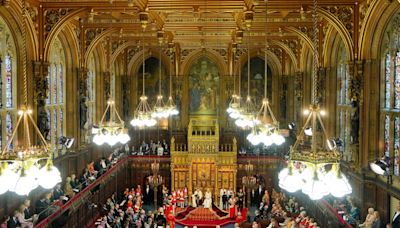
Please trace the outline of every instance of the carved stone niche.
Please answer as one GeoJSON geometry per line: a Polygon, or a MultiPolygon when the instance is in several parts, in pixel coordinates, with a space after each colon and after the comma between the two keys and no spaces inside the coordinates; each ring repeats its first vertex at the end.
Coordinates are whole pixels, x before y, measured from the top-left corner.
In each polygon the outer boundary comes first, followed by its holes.
{"type": "Polygon", "coordinates": [[[78,69],[79,77],[79,91],[80,97],[87,97],[87,78],[88,70],[89,69],[81,67],[83,68],[78,69]]]}
{"type": "Polygon", "coordinates": [[[35,86],[34,93],[34,99],[36,103],[40,100],[44,100],[47,99],[48,91],[48,80],[47,82],[48,68],[49,64],[48,63],[40,62],[39,61],[33,63],[34,82],[35,86]]]}
{"type": "Polygon", "coordinates": [[[1,0],[1,5],[7,7],[11,6],[10,5],[11,0],[1,0]]]}

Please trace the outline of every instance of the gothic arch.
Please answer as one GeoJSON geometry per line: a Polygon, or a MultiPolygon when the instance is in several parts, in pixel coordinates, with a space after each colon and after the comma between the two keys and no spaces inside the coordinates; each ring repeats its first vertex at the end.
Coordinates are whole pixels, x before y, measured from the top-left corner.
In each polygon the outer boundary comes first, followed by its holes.
{"type": "Polygon", "coordinates": [[[372,59],[379,59],[381,54],[381,46],[384,36],[384,32],[387,26],[394,16],[400,10],[400,6],[396,0],[391,3],[387,3],[389,2],[382,3],[382,1],[376,0],[371,3],[370,7],[367,12],[362,26],[360,31],[359,46],[359,55],[361,59],[369,60],[372,59]],[[386,15],[385,17],[381,17],[381,15],[386,15]],[[377,17],[381,20],[376,20],[377,17]]]}
{"type": "Polygon", "coordinates": [[[272,39],[269,43],[273,45],[276,45],[280,47],[287,53],[291,60],[292,64],[293,64],[296,71],[300,68],[299,67],[296,55],[293,52],[287,45],[279,41],[273,40],[272,39]]]}
{"type": "MultiPolygon", "coordinates": [[[[143,50],[141,50],[135,54],[129,62],[128,65],[128,69],[127,74],[135,78],[140,68],[143,63],[143,50]]],[[[145,60],[151,57],[153,57],[159,60],[159,50],[150,48],[146,48],[144,51],[145,56],[144,57],[145,60]]],[[[164,54],[166,53],[162,53],[161,58],[162,63],[167,71],[168,73],[169,71],[170,70],[172,66],[171,61],[169,61],[169,57],[164,54]]]]}
{"type": "Polygon", "coordinates": [[[187,56],[185,61],[181,64],[180,72],[178,72],[182,75],[186,76],[188,73],[194,61],[201,57],[205,55],[206,56],[216,63],[219,69],[220,73],[220,75],[227,75],[229,74],[228,65],[222,58],[219,54],[219,53],[213,50],[207,49],[205,51],[201,49],[197,49],[199,50],[194,51],[187,56]]]}
{"type": "Polygon", "coordinates": [[[302,41],[312,50],[314,50],[314,47],[313,42],[310,37],[306,36],[308,35],[304,33],[298,29],[293,27],[289,27],[285,28],[286,31],[294,33],[299,36],[302,41]]]}
{"type": "MultiPolygon", "coordinates": [[[[143,61],[142,57],[143,53],[141,50],[141,55],[137,55],[139,54],[139,52],[134,55],[134,56],[128,64],[128,68],[127,73],[129,75],[135,74],[140,67],[143,61]],[[134,67],[135,65],[136,72],[135,70],[131,70],[133,65],[134,67]],[[134,63],[131,62],[134,61],[134,63]]],[[[112,64],[117,61],[118,58],[125,49],[127,51],[129,47],[136,46],[137,46],[137,42],[133,41],[130,41],[123,44],[117,48],[114,52],[111,57],[111,62],[112,64]]],[[[167,56],[162,50],[161,55],[161,59],[162,63],[167,71],[168,73],[172,66],[171,63],[169,56],[167,56]]],[[[146,59],[152,56],[158,59],[159,59],[160,55],[160,49],[153,48],[149,48],[148,51],[150,52],[148,56],[146,57],[145,55],[145,59],[146,59]]]]}
{"type": "Polygon", "coordinates": [[[43,58],[46,62],[50,51],[51,45],[53,41],[54,38],[57,37],[60,32],[69,22],[69,20],[70,20],[83,13],[86,12],[86,8],[82,8],[80,9],[74,10],[66,15],[60,18],[60,19],[53,27],[49,33],[44,43],[44,49],[43,58]]]}
{"type": "Polygon", "coordinates": [[[349,60],[354,60],[354,44],[350,35],[343,23],[334,15],[328,11],[324,9],[318,7],[317,12],[317,13],[323,17],[325,19],[336,29],[338,33],[341,37],[349,55],[349,60]]]}
{"type": "MultiPolygon", "coordinates": [[[[267,63],[270,67],[273,75],[279,76],[282,75],[282,67],[281,63],[279,59],[273,52],[269,51],[267,51],[267,63]]],[[[239,57],[239,59],[235,65],[235,72],[239,72],[239,68],[242,68],[247,62],[247,53],[248,52],[244,53],[239,57]]],[[[256,57],[258,57],[264,60],[265,58],[264,54],[259,52],[255,50],[251,52],[250,53],[250,59],[256,57]]]]}
{"type": "MultiPolygon", "coordinates": [[[[87,48],[85,52],[84,52],[85,54],[83,58],[83,63],[86,67],[87,64],[86,63],[88,59],[90,54],[93,50],[100,42],[104,38],[113,33],[114,32],[119,31],[119,30],[114,28],[110,28],[110,29],[104,31],[93,39],[89,46],[87,48]]],[[[107,62],[106,60],[105,62],[107,62]]]]}
{"type": "MultiPolygon", "coordinates": [[[[339,51],[340,51],[341,47],[345,47],[343,41],[336,30],[331,27],[330,27],[326,33],[326,37],[327,37],[324,43],[324,49],[323,47],[324,53],[323,52],[324,57],[323,59],[324,61],[324,65],[322,66],[329,67],[334,67],[337,63],[338,59],[337,59],[339,51]]],[[[348,50],[344,49],[345,52],[347,57],[349,56],[348,50]]],[[[349,58],[346,60],[349,61],[349,58]]]]}

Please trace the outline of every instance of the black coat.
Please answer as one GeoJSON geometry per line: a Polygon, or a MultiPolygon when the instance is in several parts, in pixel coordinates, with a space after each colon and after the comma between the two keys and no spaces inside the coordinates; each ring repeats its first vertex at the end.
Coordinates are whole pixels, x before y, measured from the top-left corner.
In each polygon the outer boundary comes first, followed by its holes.
{"type": "Polygon", "coordinates": [[[392,227],[395,228],[400,228],[400,212],[398,216],[396,216],[396,213],[392,219],[392,227]]]}

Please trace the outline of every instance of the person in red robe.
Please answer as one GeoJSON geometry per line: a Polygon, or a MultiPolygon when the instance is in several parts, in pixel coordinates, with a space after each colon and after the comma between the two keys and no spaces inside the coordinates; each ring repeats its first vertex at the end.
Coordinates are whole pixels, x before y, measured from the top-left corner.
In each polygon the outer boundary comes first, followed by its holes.
{"type": "Polygon", "coordinates": [[[134,196],[130,195],[128,197],[127,208],[132,208],[133,206],[133,199],[132,201],[133,197],[134,196]]]}
{"type": "Polygon", "coordinates": [[[240,224],[243,220],[243,218],[241,213],[240,210],[237,214],[235,221],[236,223],[240,224]]]}
{"type": "Polygon", "coordinates": [[[168,223],[170,228],[174,228],[175,226],[175,216],[173,212],[174,211],[169,211],[169,212],[166,219],[167,219],[167,223],[168,223]]]}
{"type": "Polygon", "coordinates": [[[229,201],[230,205],[229,210],[229,215],[231,219],[235,218],[236,216],[236,210],[235,199],[232,197],[229,201]]]}

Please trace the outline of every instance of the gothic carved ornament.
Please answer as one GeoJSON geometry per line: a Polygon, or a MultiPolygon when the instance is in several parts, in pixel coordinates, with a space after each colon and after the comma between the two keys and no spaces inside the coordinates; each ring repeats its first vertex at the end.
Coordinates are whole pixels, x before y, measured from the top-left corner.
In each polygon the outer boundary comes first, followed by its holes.
{"type": "Polygon", "coordinates": [[[46,39],[48,35],[54,27],[55,24],[62,18],[66,16],[72,9],[64,8],[60,8],[62,9],[49,9],[44,11],[44,38],[46,39]]]}

